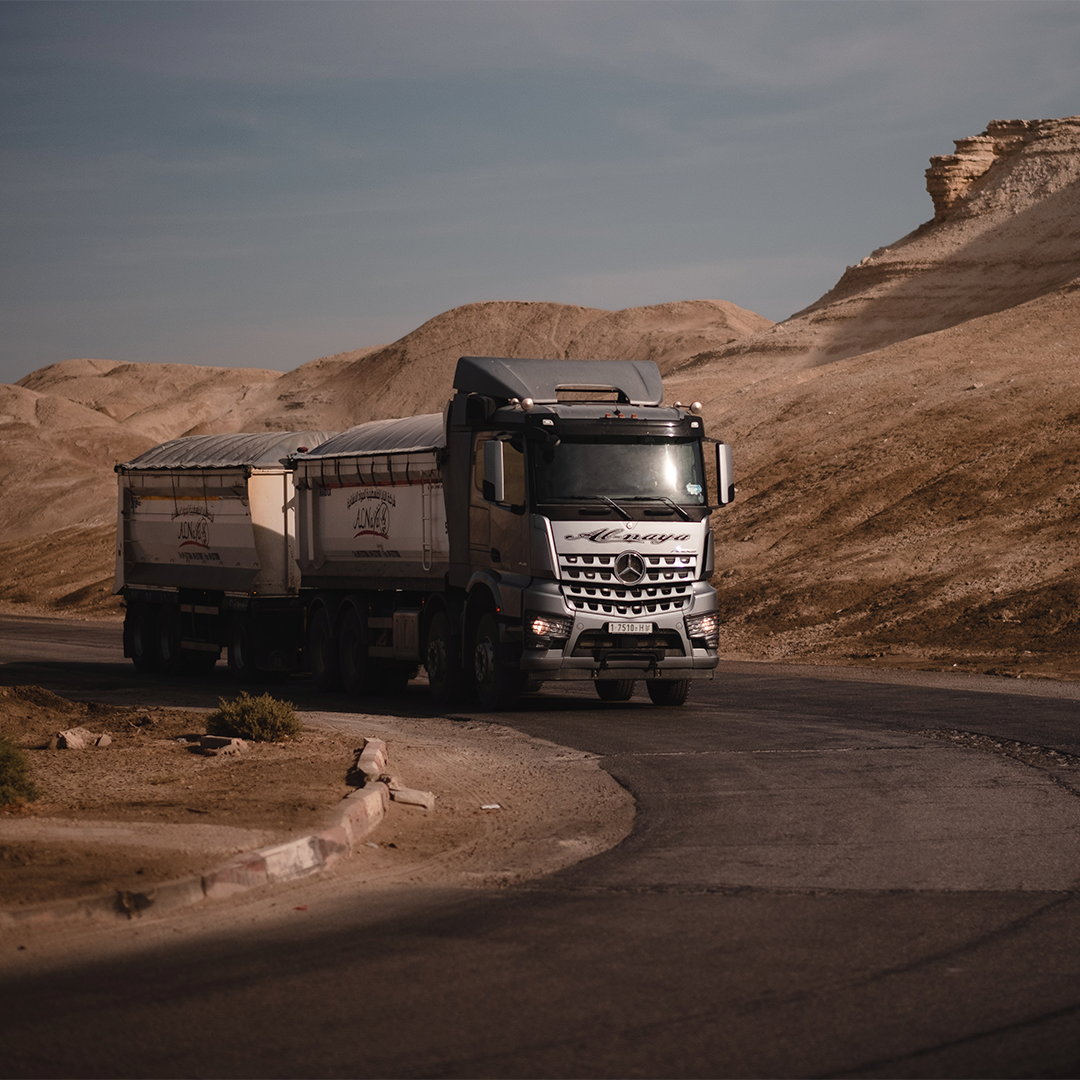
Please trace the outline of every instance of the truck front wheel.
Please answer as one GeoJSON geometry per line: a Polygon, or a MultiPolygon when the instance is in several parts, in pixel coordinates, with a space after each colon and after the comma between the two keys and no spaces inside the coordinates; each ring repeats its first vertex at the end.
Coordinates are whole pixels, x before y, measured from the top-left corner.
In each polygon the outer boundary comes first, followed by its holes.
{"type": "Polygon", "coordinates": [[[635,684],[633,680],[596,680],[595,687],[598,695],[603,701],[619,702],[629,700],[633,695],[635,684]]]}
{"type": "Polygon", "coordinates": [[[524,681],[519,671],[507,667],[503,661],[499,638],[499,624],[495,615],[489,612],[481,616],[477,628],[474,651],[475,684],[481,707],[487,710],[505,710],[512,707],[521,691],[524,681]]]}
{"type": "Polygon", "coordinates": [[[668,680],[648,679],[646,683],[649,696],[653,703],[658,705],[673,706],[680,706],[686,701],[691,684],[689,680],[668,680]]]}

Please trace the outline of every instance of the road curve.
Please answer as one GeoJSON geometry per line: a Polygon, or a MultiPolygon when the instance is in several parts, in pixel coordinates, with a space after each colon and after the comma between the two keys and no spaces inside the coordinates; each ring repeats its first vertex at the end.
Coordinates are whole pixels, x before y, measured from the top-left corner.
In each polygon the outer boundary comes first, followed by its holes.
{"type": "MultiPolygon", "coordinates": [[[[1076,688],[1003,686],[995,680],[869,682],[765,665],[728,665],[712,684],[696,684],[686,707],[659,709],[640,696],[624,706],[601,703],[589,689],[545,690],[499,722],[593,754],[637,799],[635,831],[618,848],[526,886],[498,891],[401,889],[358,896],[345,877],[299,885],[252,905],[223,908],[217,922],[169,919],[93,961],[0,981],[0,1071],[3,1075],[844,1076],[1070,1076],[1080,1071],[1080,778],[1076,688]]],[[[127,700],[159,694],[215,697],[219,684],[154,686],[106,653],[84,661],[66,645],[101,632],[60,627],[11,653],[12,625],[0,619],[0,681],[41,681],[60,692],[127,700]]],[[[424,716],[425,700],[417,694],[397,703],[401,711],[424,716]]]]}

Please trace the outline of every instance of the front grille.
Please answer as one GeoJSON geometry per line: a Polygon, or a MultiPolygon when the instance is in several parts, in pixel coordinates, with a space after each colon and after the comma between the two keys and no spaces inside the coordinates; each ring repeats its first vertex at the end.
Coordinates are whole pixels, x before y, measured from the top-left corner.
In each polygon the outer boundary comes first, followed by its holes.
{"type": "Polygon", "coordinates": [[[614,575],[615,555],[560,555],[561,592],[571,609],[624,616],[650,614],[681,610],[688,604],[698,572],[697,559],[694,555],[658,555],[642,554],[647,572],[641,582],[633,586],[623,585],[614,575]]]}

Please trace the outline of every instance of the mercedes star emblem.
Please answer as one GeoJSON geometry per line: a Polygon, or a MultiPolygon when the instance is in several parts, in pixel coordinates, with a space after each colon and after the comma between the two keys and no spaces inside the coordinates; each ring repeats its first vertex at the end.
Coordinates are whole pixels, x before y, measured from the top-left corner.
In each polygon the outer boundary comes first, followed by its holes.
{"type": "Polygon", "coordinates": [[[637,584],[645,577],[646,569],[644,559],[635,551],[626,551],[617,556],[614,566],[614,574],[622,584],[632,585],[637,584]]]}

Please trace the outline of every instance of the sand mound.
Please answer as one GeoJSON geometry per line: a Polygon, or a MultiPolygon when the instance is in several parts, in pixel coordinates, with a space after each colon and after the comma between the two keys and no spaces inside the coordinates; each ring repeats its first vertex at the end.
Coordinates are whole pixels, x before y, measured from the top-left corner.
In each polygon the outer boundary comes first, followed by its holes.
{"type": "Polygon", "coordinates": [[[18,386],[78,403],[124,425],[126,431],[151,439],[150,446],[185,433],[192,428],[216,419],[225,406],[254,388],[273,383],[282,378],[281,372],[247,368],[216,368],[177,364],[141,364],[82,359],[65,361],[36,371],[19,381],[18,386]]]}
{"type": "Polygon", "coordinates": [[[289,372],[74,359],[35,371],[13,386],[0,385],[0,553],[9,556],[0,569],[0,604],[19,604],[20,609],[86,613],[120,608],[111,598],[111,544],[103,541],[115,521],[115,465],[167,439],[191,434],[308,428],[336,430],[373,418],[440,410],[449,396],[454,367],[460,354],[649,358],[667,366],[711,341],[727,342],[771,324],[766,319],[722,301],[692,301],[614,312],[563,305],[496,302],[469,305],[441,314],[394,344],[361,349],[314,361],[289,372]]]}
{"type": "Polygon", "coordinates": [[[450,393],[454,368],[460,355],[654,360],[665,370],[708,344],[728,342],[771,325],[767,319],[723,301],[702,300],[659,305],[614,312],[551,303],[489,302],[466,305],[438,315],[394,344],[306,364],[271,386],[254,388],[219,419],[219,430],[251,430],[316,426],[341,429],[371,419],[441,410],[450,393]]]}

